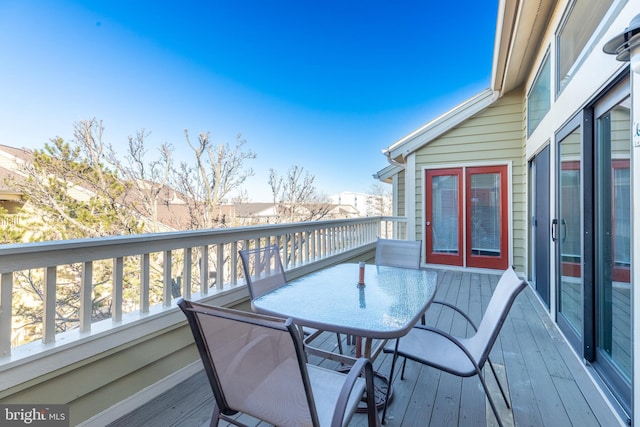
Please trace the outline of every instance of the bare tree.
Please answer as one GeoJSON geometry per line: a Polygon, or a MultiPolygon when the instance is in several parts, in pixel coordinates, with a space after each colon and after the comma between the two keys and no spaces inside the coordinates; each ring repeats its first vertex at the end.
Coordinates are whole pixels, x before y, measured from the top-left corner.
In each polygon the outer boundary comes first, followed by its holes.
{"type": "Polygon", "coordinates": [[[252,151],[243,149],[246,142],[239,134],[236,139],[235,145],[225,144],[214,145],[210,138],[210,133],[200,133],[196,142],[192,142],[187,129],[185,132],[186,141],[193,151],[195,158],[193,163],[182,162],[177,173],[176,188],[187,196],[190,221],[190,228],[196,229],[203,228],[210,228],[216,225],[225,225],[225,221],[220,209],[223,200],[234,190],[239,189],[246,179],[254,174],[253,170],[245,165],[246,161],[257,157],[252,151]]]}
{"type": "MultiPolygon", "coordinates": [[[[179,217],[179,215],[171,215],[174,207],[171,202],[179,197],[169,185],[174,173],[172,161],[173,147],[166,142],[157,148],[157,157],[150,159],[145,144],[145,140],[150,134],[143,129],[136,132],[135,136],[128,136],[128,151],[123,155],[116,150],[109,144],[108,149],[108,161],[113,164],[120,175],[128,184],[130,189],[127,199],[127,207],[133,210],[143,218],[148,218],[147,225],[151,231],[159,231],[159,224],[179,217]],[[159,210],[163,206],[167,212],[161,219],[159,210]]],[[[176,221],[170,225],[178,227],[180,223],[176,221]]]]}
{"type": "Polygon", "coordinates": [[[270,169],[270,174],[268,182],[272,192],[273,201],[276,208],[279,222],[286,221],[290,222],[316,220],[326,217],[331,208],[328,197],[319,194],[314,184],[315,180],[315,176],[310,174],[303,167],[293,166],[289,170],[287,176],[279,176],[275,169],[270,169]]]}

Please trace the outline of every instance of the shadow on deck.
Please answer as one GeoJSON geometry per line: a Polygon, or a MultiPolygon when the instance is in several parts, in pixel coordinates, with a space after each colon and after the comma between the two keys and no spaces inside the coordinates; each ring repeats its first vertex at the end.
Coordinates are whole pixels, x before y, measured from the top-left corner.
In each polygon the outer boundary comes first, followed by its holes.
{"type": "MultiPolygon", "coordinates": [[[[507,386],[513,409],[507,409],[497,389],[494,400],[499,407],[505,425],[526,426],[606,426],[623,425],[615,414],[542,306],[531,288],[527,288],[517,298],[491,354],[491,358],[507,386]]],[[[400,380],[400,375],[394,375],[394,395],[387,412],[386,426],[424,427],[429,426],[493,426],[497,424],[476,376],[463,379],[408,361],[404,380],[400,380]]],[[[109,426],[178,426],[183,427],[208,425],[212,411],[213,397],[204,372],[193,376],[130,414],[125,415],[109,426]]],[[[438,270],[439,285],[437,299],[448,301],[467,311],[476,323],[480,320],[499,276],[472,272],[438,270]]],[[[427,323],[460,335],[469,332],[460,317],[454,317],[451,311],[434,306],[427,314],[427,323]]],[[[381,354],[374,363],[375,369],[387,376],[391,365],[391,355],[381,354]]],[[[328,367],[337,367],[337,363],[311,356],[308,361],[328,367]]],[[[365,426],[367,417],[363,414],[356,414],[350,426],[365,426]]],[[[258,425],[258,421],[242,415],[242,422],[249,425],[258,425]]],[[[335,334],[327,334],[325,345],[335,345],[335,334]]],[[[353,345],[343,347],[353,351],[353,345]]],[[[493,379],[490,373],[486,381],[493,379]]]]}

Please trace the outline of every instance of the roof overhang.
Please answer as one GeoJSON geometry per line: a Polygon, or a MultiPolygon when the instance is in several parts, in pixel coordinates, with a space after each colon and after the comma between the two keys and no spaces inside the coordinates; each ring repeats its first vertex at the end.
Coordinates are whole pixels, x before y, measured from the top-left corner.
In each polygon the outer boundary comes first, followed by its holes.
{"type": "Polygon", "coordinates": [[[0,190],[0,201],[14,201],[21,202],[22,200],[22,194],[18,192],[9,190],[1,189],[0,190]]]}
{"type": "Polygon", "coordinates": [[[491,83],[491,88],[501,95],[509,92],[521,86],[529,76],[534,62],[556,3],[556,0],[500,0],[497,20],[491,83]]]}
{"type": "Polygon", "coordinates": [[[388,158],[390,162],[403,163],[405,158],[409,155],[456,126],[460,124],[493,103],[497,98],[497,93],[487,88],[486,90],[462,103],[399,140],[383,151],[388,158]]]}
{"type": "Polygon", "coordinates": [[[373,173],[373,178],[383,182],[391,183],[392,178],[405,168],[400,165],[388,165],[388,166],[374,174],[373,173]]]}

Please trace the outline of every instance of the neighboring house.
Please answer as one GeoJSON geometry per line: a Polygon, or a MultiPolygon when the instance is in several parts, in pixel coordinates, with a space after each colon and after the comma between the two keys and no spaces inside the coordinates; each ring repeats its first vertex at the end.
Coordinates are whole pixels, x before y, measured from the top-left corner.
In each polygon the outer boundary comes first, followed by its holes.
{"type": "Polygon", "coordinates": [[[15,165],[16,158],[21,154],[21,151],[13,148],[0,145],[0,206],[3,210],[0,214],[0,226],[5,226],[12,225],[18,221],[18,214],[23,206],[24,202],[21,194],[8,187],[5,183],[6,180],[18,178],[18,174],[14,173],[13,165],[15,165]]]}
{"type": "Polygon", "coordinates": [[[376,174],[378,179],[393,184],[393,214],[408,216],[408,235],[423,241],[423,263],[427,266],[447,266],[503,270],[511,264],[528,279],[579,356],[587,365],[623,418],[632,420],[632,413],[640,413],[640,369],[632,370],[640,361],[640,345],[640,327],[634,329],[632,319],[640,314],[640,297],[630,291],[640,278],[640,269],[635,268],[640,251],[640,215],[631,213],[640,206],[640,194],[632,189],[640,184],[640,91],[640,75],[630,71],[629,65],[602,51],[605,44],[624,30],[640,11],[640,0],[544,0],[522,2],[500,1],[490,88],[392,144],[384,151],[390,165],[376,174]]]}
{"type": "Polygon", "coordinates": [[[225,216],[231,220],[231,224],[236,225],[251,225],[276,223],[278,217],[275,205],[269,202],[249,202],[247,203],[237,203],[223,206],[223,212],[225,216]]]}
{"type": "Polygon", "coordinates": [[[372,216],[391,215],[391,202],[390,198],[380,195],[376,195],[363,193],[349,192],[345,191],[331,196],[329,198],[332,203],[338,205],[349,206],[356,210],[359,214],[359,216],[372,216]]]}

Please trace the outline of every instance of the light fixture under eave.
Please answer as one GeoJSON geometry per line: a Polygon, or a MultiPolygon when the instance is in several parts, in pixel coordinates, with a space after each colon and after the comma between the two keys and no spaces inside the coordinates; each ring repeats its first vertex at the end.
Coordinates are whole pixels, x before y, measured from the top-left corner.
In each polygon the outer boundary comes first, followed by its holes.
{"type": "Polygon", "coordinates": [[[632,70],[637,73],[640,73],[640,14],[634,17],[624,32],[616,36],[607,42],[603,47],[603,51],[608,54],[612,54],[616,55],[616,59],[620,61],[630,61],[632,70]]]}

